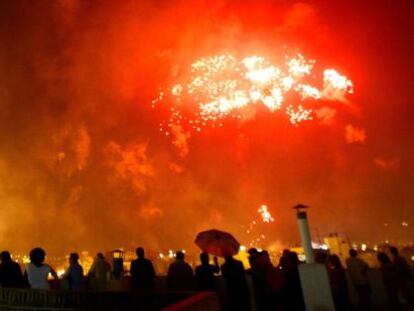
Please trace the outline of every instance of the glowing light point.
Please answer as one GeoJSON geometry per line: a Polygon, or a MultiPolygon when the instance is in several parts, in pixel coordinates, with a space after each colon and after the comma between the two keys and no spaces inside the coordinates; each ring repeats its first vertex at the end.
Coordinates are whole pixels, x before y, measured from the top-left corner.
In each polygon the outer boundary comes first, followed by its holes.
{"type": "MultiPolygon", "coordinates": [[[[262,218],[262,221],[266,223],[269,223],[274,221],[274,219],[270,213],[267,206],[267,205],[262,204],[258,210],[262,218]]],[[[263,237],[264,239],[264,236],[263,237]]]]}

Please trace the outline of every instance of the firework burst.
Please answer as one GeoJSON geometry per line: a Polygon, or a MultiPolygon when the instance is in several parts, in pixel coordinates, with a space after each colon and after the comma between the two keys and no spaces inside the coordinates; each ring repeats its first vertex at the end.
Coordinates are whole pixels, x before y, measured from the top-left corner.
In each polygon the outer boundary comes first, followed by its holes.
{"type": "Polygon", "coordinates": [[[265,223],[269,223],[274,221],[274,219],[268,209],[267,205],[263,205],[265,204],[261,205],[258,211],[261,216],[263,222],[265,223]]]}
{"type": "Polygon", "coordinates": [[[312,110],[310,106],[312,101],[323,99],[328,100],[343,100],[346,94],[353,92],[353,83],[334,69],[328,69],[324,71],[322,89],[310,84],[314,77],[312,73],[315,62],[314,60],[307,60],[301,55],[292,58],[286,57],[286,63],[282,66],[273,65],[262,56],[250,56],[240,60],[231,55],[219,55],[200,59],[193,63],[188,73],[179,81],[161,91],[156,99],[152,101],[153,108],[157,105],[164,105],[170,108],[170,116],[167,121],[160,124],[160,130],[169,136],[172,128],[178,124],[198,132],[207,127],[221,127],[225,118],[241,119],[243,115],[243,110],[249,106],[262,104],[272,112],[282,110],[288,115],[290,122],[294,125],[307,120],[312,120],[312,110]],[[300,94],[300,104],[284,106],[285,96],[289,92],[300,94]],[[309,105],[305,107],[305,101],[309,105]]]}

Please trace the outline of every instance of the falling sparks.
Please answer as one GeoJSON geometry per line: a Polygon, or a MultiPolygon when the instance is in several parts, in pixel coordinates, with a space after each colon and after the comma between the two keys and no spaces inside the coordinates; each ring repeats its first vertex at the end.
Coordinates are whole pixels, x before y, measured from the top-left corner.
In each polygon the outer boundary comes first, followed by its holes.
{"type": "Polygon", "coordinates": [[[262,204],[257,211],[260,217],[260,221],[253,220],[248,223],[247,226],[244,225],[240,227],[245,231],[248,244],[251,247],[256,247],[263,244],[266,239],[266,235],[261,232],[261,228],[262,229],[267,225],[274,222],[274,219],[269,210],[267,205],[262,204]]]}
{"type": "Polygon", "coordinates": [[[345,90],[352,94],[353,90],[353,83],[344,76],[341,75],[333,69],[328,69],[324,71],[324,82],[325,88],[330,88],[340,90],[345,90]]]}
{"type": "MultiPolygon", "coordinates": [[[[321,89],[309,83],[314,79],[312,72],[315,61],[306,59],[301,55],[294,57],[286,57],[286,63],[282,66],[273,65],[262,56],[249,56],[240,60],[231,55],[217,55],[211,57],[199,59],[191,65],[189,72],[183,75],[170,87],[159,92],[158,97],[151,102],[153,107],[160,104],[170,107],[170,116],[167,121],[160,123],[160,131],[167,135],[171,135],[171,129],[177,124],[199,133],[204,127],[222,127],[224,118],[242,119],[244,109],[251,105],[262,104],[272,112],[281,110],[284,105],[286,92],[299,93],[300,101],[319,100],[344,100],[346,94],[353,93],[353,83],[334,69],[325,69],[323,79],[323,85],[321,89]]],[[[312,120],[312,109],[304,107],[302,104],[290,105],[284,109],[291,123],[296,126],[303,121],[312,120]]]]}
{"type": "Polygon", "coordinates": [[[258,210],[258,211],[262,218],[262,221],[266,223],[269,223],[274,221],[274,219],[270,213],[267,206],[263,204],[258,210]]]}
{"type": "Polygon", "coordinates": [[[311,114],[312,110],[310,109],[305,109],[301,106],[298,106],[297,110],[294,109],[293,106],[289,106],[286,110],[287,115],[290,117],[290,122],[295,125],[305,120],[312,120],[312,118],[311,114]]]}

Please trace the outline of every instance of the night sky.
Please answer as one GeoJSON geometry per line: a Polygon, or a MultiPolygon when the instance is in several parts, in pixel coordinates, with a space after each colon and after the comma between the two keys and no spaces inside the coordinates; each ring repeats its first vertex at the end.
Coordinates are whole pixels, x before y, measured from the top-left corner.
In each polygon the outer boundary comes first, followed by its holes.
{"type": "Polygon", "coordinates": [[[2,248],[25,252],[33,246],[41,245],[51,252],[109,249],[116,247],[178,248],[191,246],[197,232],[212,227],[231,231],[245,244],[251,239],[242,227],[254,220],[260,220],[257,210],[261,204],[267,204],[275,220],[273,224],[258,224],[255,233],[266,234],[265,246],[275,243],[288,244],[300,241],[292,206],[300,202],[310,205],[309,216],[314,237],[336,232],[353,241],[373,243],[388,239],[394,242],[409,242],[413,235],[414,122],[414,57],[414,2],[410,1],[164,1],[82,1],[71,0],[30,1],[0,1],[0,242],[2,248]],[[228,52],[236,56],[262,55],[276,62],[286,54],[300,53],[316,61],[315,71],[331,66],[352,79],[355,91],[346,102],[321,103],[319,108],[328,107],[335,113],[333,118],[318,118],[293,126],[279,113],[258,108],[251,119],[241,122],[225,120],[222,128],[187,135],[179,145],[159,132],[159,123],[169,116],[164,109],[151,108],[151,102],[158,94],[160,86],[171,83],[173,73],[200,58],[228,52]]]}

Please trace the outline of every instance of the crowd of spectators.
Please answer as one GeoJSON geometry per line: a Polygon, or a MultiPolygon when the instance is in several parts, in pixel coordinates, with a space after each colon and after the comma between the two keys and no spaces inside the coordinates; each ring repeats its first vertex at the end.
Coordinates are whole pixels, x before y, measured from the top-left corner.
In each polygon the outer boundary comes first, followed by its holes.
{"type": "MultiPolygon", "coordinates": [[[[176,252],[174,262],[170,264],[166,280],[167,291],[209,291],[219,293],[224,310],[306,310],[300,282],[299,269],[300,262],[296,253],[288,250],[282,252],[278,265],[273,265],[267,251],[252,248],[248,251],[250,268],[245,270],[242,262],[231,256],[225,257],[223,265],[219,266],[217,257],[213,257],[213,264],[210,263],[210,256],[206,253],[200,253],[200,264],[194,270],[185,260],[185,254],[181,251],[176,252]],[[218,287],[217,276],[220,272],[224,280],[225,288],[224,292],[218,287]]],[[[362,310],[369,310],[371,306],[371,285],[368,276],[369,265],[358,256],[358,251],[351,249],[346,264],[349,279],[346,275],[345,269],[337,255],[317,254],[315,262],[326,265],[333,299],[336,310],[350,310],[349,285],[354,287],[358,295],[358,307],[362,310]]],[[[59,279],[55,270],[45,262],[46,254],[42,248],[33,248],[29,254],[30,262],[26,265],[23,274],[19,264],[13,261],[9,251],[0,252],[0,286],[12,288],[28,288],[44,290],[50,289],[50,279],[59,279]]],[[[391,258],[381,251],[377,256],[384,286],[391,310],[402,310],[399,297],[402,296],[410,307],[414,307],[414,286],[411,268],[395,247],[390,247],[391,258]]],[[[85,274],[76,252],[69,255],[69,265],[62,278],[68,281],[70,291],[89,290],[104,291],[108,289],[109,275],[114,274],[115,267],[110,265],[102,253],[98,253],[89,271],[85,274]]],[[[155,289],[156,273],[152,262],[145,257],[144,249],[140,246],[136,251],[137,258],[130,263],[130,290],[137,292],[149,292],[155,289]]]]}

